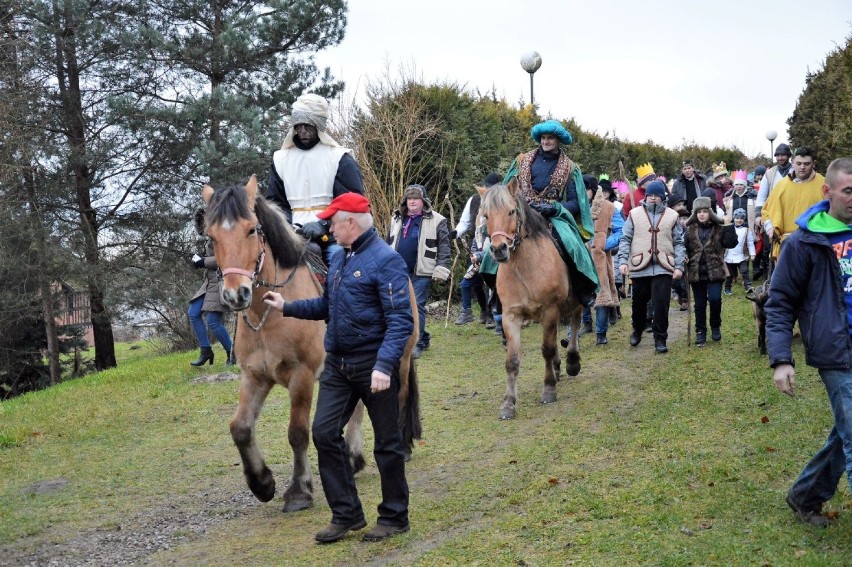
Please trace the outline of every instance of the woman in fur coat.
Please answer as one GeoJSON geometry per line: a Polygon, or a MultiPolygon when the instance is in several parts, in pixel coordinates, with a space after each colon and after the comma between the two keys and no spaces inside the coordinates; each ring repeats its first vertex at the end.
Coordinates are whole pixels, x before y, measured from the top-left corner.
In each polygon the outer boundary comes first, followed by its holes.
{"type": "Polygon", "coordinates": [[[711,335],[714,341],[721,341],[721,321],[722,287],[726,274],[724,258],[725,250],[737,245],[736,233],[723,226],[723,220],[713,211],[711,198],[700,197],[694,200],[691,217],[687,220],[684,240],[687,254],[687,276],[693,292],[695,317],[696,345],[702,347],[706,343],[707,327],[707,306],[709,302],[711,335]]]}

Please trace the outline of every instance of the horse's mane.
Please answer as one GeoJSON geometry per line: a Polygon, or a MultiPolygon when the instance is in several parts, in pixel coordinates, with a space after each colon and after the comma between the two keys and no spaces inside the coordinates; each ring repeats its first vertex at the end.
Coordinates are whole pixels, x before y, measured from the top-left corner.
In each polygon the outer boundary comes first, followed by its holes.
{"type": "MultiPolygon", "coordinates": [[[[264,236],[271,249],[272,255],[279,266],[284,269],[296,267],[305,260],[304,256],[305,242],[294,232],[280,208],[258,194],[255,204],[254,215],[262,228],[264,236]]],[[[227,221],[232,222],[242,219],[251,219],[253,213],[249,208],[247,193],[243,187],[237,186],[217,188],[210,200],[205,214],[208,225],[227,221]]]]}
{"type": "Polygon", "coordinates": [[[494,185],[488,189],[482,201],[480,209],[482,214],[488,215],[490,210],[510,210],[518,207],[518,219],[526,229],[528,238],[542,236],[551,237],[549,224],[543,216],[532,210],[523,197],[516,198],[509,190],[506,185],[494,185]]]}

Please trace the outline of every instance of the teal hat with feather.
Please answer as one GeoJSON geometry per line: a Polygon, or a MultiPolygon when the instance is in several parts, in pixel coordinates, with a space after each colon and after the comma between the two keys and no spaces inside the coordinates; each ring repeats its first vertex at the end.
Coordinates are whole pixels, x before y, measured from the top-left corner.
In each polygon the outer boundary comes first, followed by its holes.
{"type": "Polygon", "coordinates": [[[550,134],[556,136],[562,144],[570,144],[574,141],[572,136],[559,121],[553,120],[547,120],[532,127],[531,132],[531,138],[539,144],[542,134],[550,134]]]}

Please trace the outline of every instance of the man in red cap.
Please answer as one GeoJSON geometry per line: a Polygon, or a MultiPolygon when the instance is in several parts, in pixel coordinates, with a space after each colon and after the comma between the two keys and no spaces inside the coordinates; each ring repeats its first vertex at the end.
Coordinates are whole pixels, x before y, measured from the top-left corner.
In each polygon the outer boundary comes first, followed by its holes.
{"type": "Polygon", "coordinates": [[[362,400],[368,411],[374,431],[374,456],[381,478],[382,494],[377,525],[364,536],[365,541],[378,541],[409,530],[408,510],[409,494],[405,473],[405,455],[398,422],[399,365],[406,343],[414,330],[407,269],[404,260],[377,234],[367,198],[357,193],[346,193],[335,198],[317,217],[331,220],[330,229],[342,248],[332,255],[325,292],[318,298],[287,302],[277,292],[266,292],[264,301],[288,317],[328,321],[324,345],[327,353],[320,385],[312,431],[324,493],[332,512],[331,524],[314,536],[318,543],[329,543],[341,539],[350,531],[364,528],[366,523],[342,433],[358,401],[362,400]]]}

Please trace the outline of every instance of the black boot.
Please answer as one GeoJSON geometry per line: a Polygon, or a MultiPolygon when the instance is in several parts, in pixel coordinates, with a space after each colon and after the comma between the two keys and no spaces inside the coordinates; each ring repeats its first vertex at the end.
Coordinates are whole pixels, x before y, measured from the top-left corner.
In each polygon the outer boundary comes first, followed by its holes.
{"type": "Polygon", "coordinates": [[[235,354],[233,350],[229,351],[226,350],[226,361],[225,365],[228,366],[232,366],[236,365],[236,359],[235,354]]]}
{"type": "Polygon", "coordinates": [[[193,366],[199,367],[204,365],[208,360],[211,366],[214,361],[214,355],[212,347],[201,347],[199,357],[194,361],[189,363],[193,366]]]}

